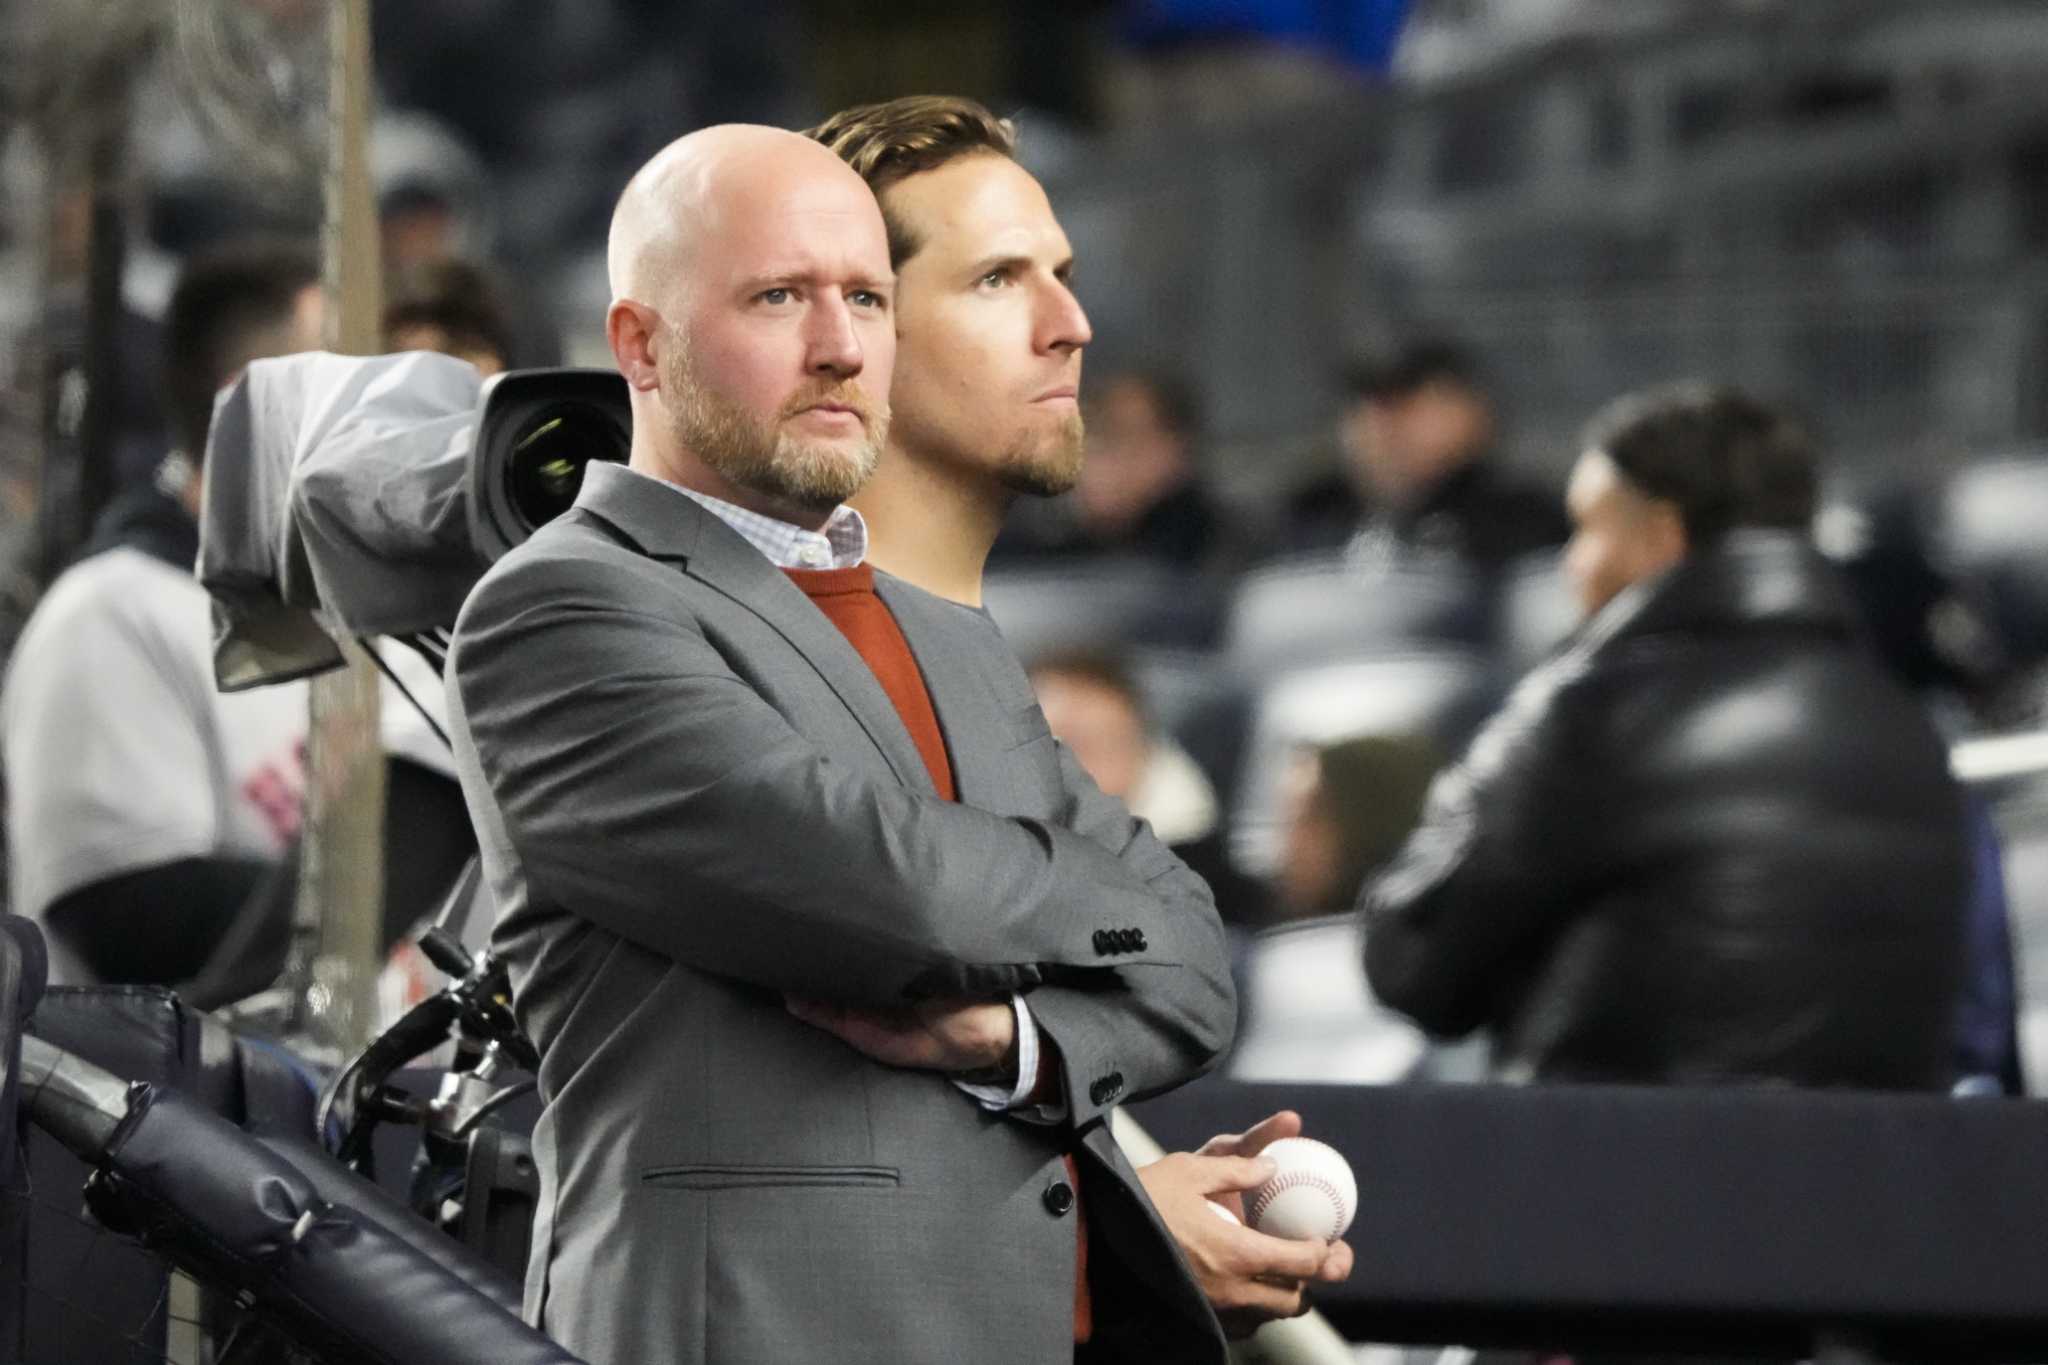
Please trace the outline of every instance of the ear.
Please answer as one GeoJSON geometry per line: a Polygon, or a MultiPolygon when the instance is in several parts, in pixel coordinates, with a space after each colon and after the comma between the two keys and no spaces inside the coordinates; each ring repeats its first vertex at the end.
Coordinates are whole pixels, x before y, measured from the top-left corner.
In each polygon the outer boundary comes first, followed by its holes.
{"type": "Polygon", "coordinates": [[[618,369],[633,391],[648,392],[659,387],[659,348],[662,330],[660,314],[651,307],[627,298],[613,300],[606,316],[607,338],[618,369]]]}

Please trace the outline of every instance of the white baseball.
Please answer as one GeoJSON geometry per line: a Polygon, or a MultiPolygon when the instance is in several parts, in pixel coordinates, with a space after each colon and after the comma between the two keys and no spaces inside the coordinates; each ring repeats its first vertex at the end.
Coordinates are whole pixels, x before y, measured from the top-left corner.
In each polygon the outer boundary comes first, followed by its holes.
{"type": "Polygon", "coordinates": [[[1357,1192],[1355,1177],[1344,1157],[1328,1145],[1312,1139],[1298,1137],[1275,1140],[1260,1153],[1277,1164],[1276,1174],[1246,1197],[1247,1225],[1271,1236],[1297,1240],[1332,1241],[1344,1235],[1356,1212],[1357,1192]]]}

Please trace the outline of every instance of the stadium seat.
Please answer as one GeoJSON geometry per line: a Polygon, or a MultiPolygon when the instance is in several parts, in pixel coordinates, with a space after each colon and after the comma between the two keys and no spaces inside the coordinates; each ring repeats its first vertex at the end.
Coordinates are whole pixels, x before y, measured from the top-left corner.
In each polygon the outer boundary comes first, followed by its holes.
{"type": "Polygon", "coordinates": [[[1425,734],[1454,754],[1497,699],[1494,668],[1483,654],[1468,649],[1369,656],[1304,668],[1269,679],[1254,694],[1242,773],[1233,808],[1231,845],[1234,862],[1249,875],[1267,875],[1279,852],[1281,784],[1291,755],[1302,748],[1366,734],[1425,734]]]}
{"type": "Polygon", "coordinates": [[[1077,649],[1122,649],[1136,645],[1192,648],[1209,644],[1217,628],[1214,591],[1202,580],[1146,559],[1079,560],[1069,565],[992,570],[984,581],[984,603],[1018,655],[1026,661],[1049,653],[1077,649]]]}
{"type": "Polygon", "coordinates": [[[1938,567],[1989,614],[1992,626],[2009,656],[2020,663],[2048,656],[2048,510],[2048,451],[2031,456],[1992,460],[1966,467],[1950,479],[1932,515],[1931,550],[1938,567]]]}
{"type": "Polygon", "coordinates": [[[1232,666],[1250,676],[1269,676],[1277,671],[1367,653],[1453,645],[1477,646],[1484,642],[1490,617],[1488,594],[1478,577],[1449,567],[1399,566],[1360,571],[1341,553],[1285,560],[1251,571],[1241,580],[1227,610],[1223,647],[1232,666]]]}

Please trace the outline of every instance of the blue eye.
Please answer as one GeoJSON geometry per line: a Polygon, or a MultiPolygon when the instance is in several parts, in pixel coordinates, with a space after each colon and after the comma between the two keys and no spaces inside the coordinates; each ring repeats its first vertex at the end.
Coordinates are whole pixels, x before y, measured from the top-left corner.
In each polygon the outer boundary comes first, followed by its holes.
{"type": "Polygon", "coordinates": [[[763,291],[758,297],[760,301],[773,305],[777,305],[788,301],[791,296],[791,291],[783,287],[777,287],[763,291]]]}

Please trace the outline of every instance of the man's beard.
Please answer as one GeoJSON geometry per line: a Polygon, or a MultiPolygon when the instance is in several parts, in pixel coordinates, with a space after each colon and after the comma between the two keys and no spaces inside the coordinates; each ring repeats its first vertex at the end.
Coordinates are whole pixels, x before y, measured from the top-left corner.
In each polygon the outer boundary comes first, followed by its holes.
{"type": "Polygon", "coordinates": [[[828,512],[852,497],[873,473],[886,439],[889,421],[888,405],[875,406],[855,380],[810,383],[788,400],[774,417],[765,421],[698,381],[684,346],[672,345],[662,364],[663,389],[674,396],[674,434],[681,446],[733,485],[810,512],[828,512]],[[822,402],[853,409],[861,421],[864,439],[851,446],[806,441],[783,430],[783,422],[822,402]]]}
{"type": "Polygon", "coordinates": [[[1050,498],[1066,493],[1075,486],[1082,466],[1084,446],[1084,424],[1081,414],[1075,411],[1051,432],[1023,436],[1000,454],[996,466],[997,478],[1005,489],[1028,496],[1050,498]]]}

